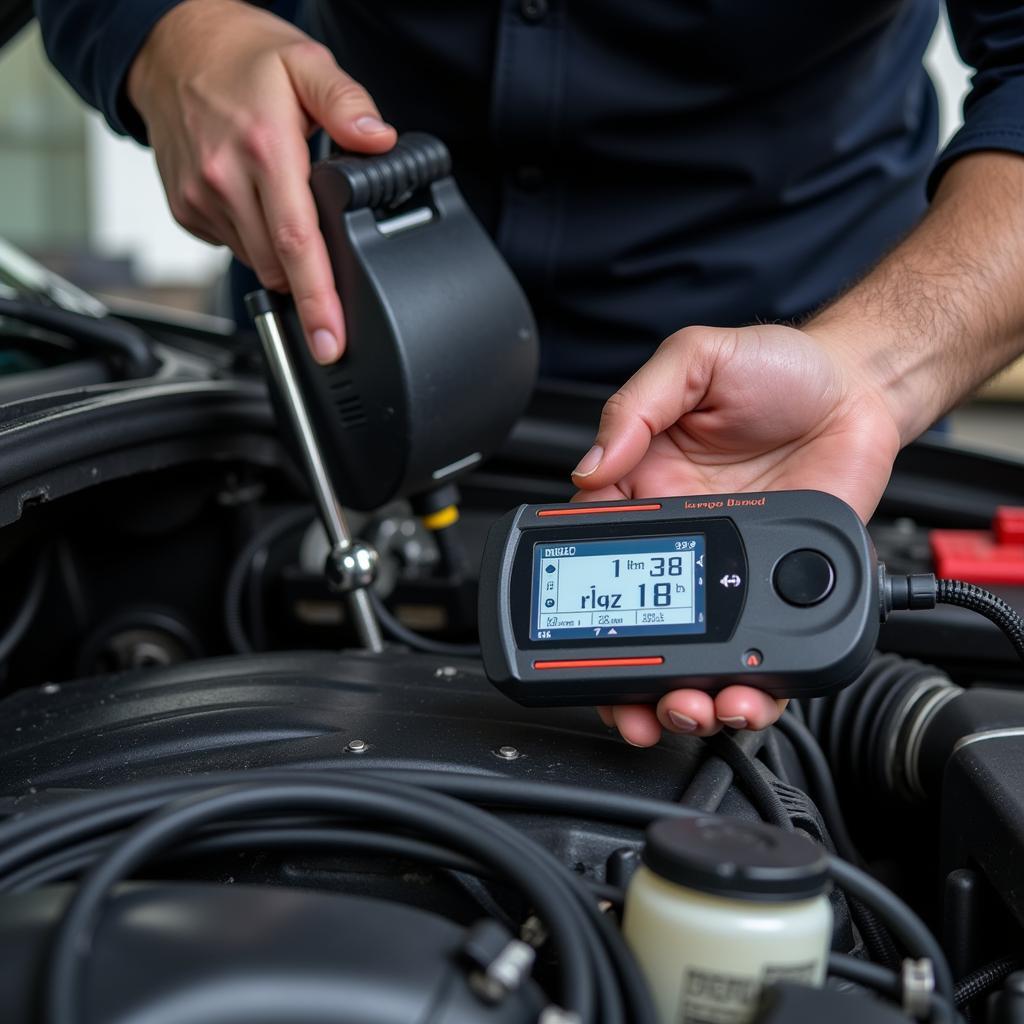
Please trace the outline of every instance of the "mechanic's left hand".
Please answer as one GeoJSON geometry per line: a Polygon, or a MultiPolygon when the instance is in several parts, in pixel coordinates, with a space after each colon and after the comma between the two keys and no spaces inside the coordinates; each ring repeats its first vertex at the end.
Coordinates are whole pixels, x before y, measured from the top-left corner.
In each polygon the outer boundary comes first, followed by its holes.
{"type": "MultiPolygon", "coordinates": [[[[882,494],[900,445],[900,431],[882,393],[854,352],[815,332],[813,322],[806,332],[774,325],[729,329],[690,327],[668,338],[649,361],[606,403],[595,445],[572,474],[581,501],[785,489],[816,489],[838,495],[867,520],[882,494]]],[[[636,747],[657,744],[663,729],[706,737],[723,727],[761,729],[775,723],[787,703],[746,685],[727,687],[714,697],[697,690],[678,690],[663,697],[657,706],[623,705],[598,709],[606,724],[617,726],[624,738],[636,747]]]]}

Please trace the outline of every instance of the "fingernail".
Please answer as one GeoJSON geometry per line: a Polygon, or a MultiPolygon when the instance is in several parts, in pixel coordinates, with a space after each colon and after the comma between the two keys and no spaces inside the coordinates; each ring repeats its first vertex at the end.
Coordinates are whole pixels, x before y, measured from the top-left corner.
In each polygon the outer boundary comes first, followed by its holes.
{"type": "Polygon", "coordinates": [[[318,329],[312,333],[312,345],[314,356],[320,364],[328,364],[332,362],[338,357],[339,351],[338,342],[332,333],[325,329],[318,329]]]}
{"type": "Polygon", "coordinates": [[[698,726],[698,722],[694,719],[680,712],[673,710],[668,710],[668,717],[674,726],[681,732],[688,733],[695,731],[698,726]]]}
{"type": "Polygon", "coordinates": [[[747,728],[748,724],[747,719],[743,716],[717,716],[717,720],[728,727],[739,730],[747,728]]]}
{"type": "Polygon", "coordinates": [[[392,127],[376,116],[368,115],[363,115],[354,121],[355,127],[361,132],[367,134],[375,134],[390,131],[392,127]]]}
{"type": "Polygon", "coordinates": [[[598,468],[604,453],[603,447],[599,445],[594,445],[585,455],[581,460],[571,475],[579,477],[586,477],[592,474],[598,468]]]}
{"type": "Polygon", "coordinates": [[[644,748],[643,744],[632,742],[628,737],[624,736],[622,737],[626,743],[633,747],[638,748],[644,748]]]}

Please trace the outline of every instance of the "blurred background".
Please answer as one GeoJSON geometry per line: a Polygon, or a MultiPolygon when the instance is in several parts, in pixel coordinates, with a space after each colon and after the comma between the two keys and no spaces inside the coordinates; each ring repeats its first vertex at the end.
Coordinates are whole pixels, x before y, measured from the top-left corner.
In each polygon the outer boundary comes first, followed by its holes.
{"type": "MultiPolygon", "coordinates": [[[[0,53],[0,183],[0,236],[77,284],[101,295],[143,300],[201,312],[214,311],[229,253],[197,240],[178,227],[170,216],[151,152],[111,132],[97,113],[85,107],[47,62],[37,29],[32,25],[0,53]]],[[[952,433],[969,443],[1024,452],[1024,360],[951,417],[952,433]]],[[[932,41],[927,60],[940,95],[943,139],[948,138],[960,124],[961,101],[967,88],[969,71],[958,59],[944,16],[932,41]]]]}

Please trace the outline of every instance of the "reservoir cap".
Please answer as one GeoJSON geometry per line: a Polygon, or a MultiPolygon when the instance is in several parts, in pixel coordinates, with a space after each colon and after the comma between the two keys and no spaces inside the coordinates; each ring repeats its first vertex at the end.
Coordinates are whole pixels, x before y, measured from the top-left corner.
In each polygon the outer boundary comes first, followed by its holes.
{"type": "Polygon", "coordinates": [[[706,894],[762,902],[783,902],[813,898],[827,891],[829,884],[827,859],[824,850],[805,837],[765,824],[733,819],[705,817],[659,820],[648,827],[642,860],[651,871],[666,880],[706,894]]]}

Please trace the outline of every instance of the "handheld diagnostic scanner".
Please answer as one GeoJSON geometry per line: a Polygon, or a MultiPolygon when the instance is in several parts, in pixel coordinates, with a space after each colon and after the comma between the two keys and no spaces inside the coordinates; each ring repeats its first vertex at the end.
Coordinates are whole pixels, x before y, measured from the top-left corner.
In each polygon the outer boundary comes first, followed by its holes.
{"type": "Polygon", "coordinates": [[[879,624],[878,564],[870,538],[855,512],[838,498],[814,490],[522,506],[505,515],[490,531],[482,563],[479,608],[481,645],[486,674],[501,691],[526,706],[650,703],[679,686],[713,692],[740,681],[781,697],[817,696],[840,689],[865,667],[875,646],[879,624]]]}

